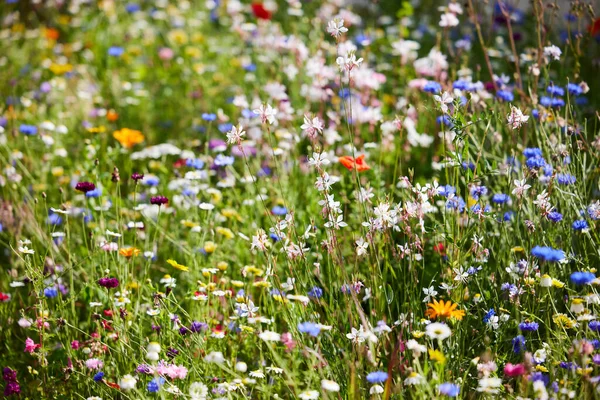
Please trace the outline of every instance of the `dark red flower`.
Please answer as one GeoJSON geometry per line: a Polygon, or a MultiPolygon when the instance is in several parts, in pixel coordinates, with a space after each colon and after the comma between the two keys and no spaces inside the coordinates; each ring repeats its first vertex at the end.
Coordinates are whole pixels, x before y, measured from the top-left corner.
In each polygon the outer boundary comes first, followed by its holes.
{"type": "Polygon", "coordinates": [[[95,190],[96,187],[95,184],[91,183],[92,182],[82,181],[84,182],[79,182],[76,184],[75,189],[84,193],[86,193],[90,191],[95,190]]]}
{"type": "Polygon", "coordinates": [[[8,302],[10,299],[11,298],[9,294],[7,294],[0,292],[0,302],[8,302]]]}
{"type": "Polygon", "coordinates": [[[164,196],[154,196],[156,197],[151,197],[150,202],[151,204],[158,205],[160,206],[168,203],[168,198],[164,196]]]}
{"type": "Polygon", "coordinates": [[[272,16],[271,12],[266,9],[262,3],[254,2],[256,3],[252,3],[251,7],[254,14],[258,19],[270,20],[272,16]]]}

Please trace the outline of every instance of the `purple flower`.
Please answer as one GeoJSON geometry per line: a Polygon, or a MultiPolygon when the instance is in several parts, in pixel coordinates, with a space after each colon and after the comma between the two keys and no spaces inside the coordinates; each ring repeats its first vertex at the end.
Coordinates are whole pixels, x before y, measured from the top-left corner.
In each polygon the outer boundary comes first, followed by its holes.
{"type": "Polygon", "coordinates": [[[208,327],[209,326],[205,323],[196,321],[193,321],[191,324],[189,329],[190,331],[195,333],[200,332],[207,329],[208,327]]]}

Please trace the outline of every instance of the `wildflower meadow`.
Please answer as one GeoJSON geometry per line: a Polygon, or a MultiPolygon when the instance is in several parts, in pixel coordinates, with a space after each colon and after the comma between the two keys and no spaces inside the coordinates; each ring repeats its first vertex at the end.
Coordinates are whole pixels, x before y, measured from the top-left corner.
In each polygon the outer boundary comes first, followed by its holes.
{"type": "Polygon", "coordinates": [[[0,392],[11,399],[302,399],[600,399],[600,3],[596,0],[201,0],[1,0],[0,21],[0,392]]]}

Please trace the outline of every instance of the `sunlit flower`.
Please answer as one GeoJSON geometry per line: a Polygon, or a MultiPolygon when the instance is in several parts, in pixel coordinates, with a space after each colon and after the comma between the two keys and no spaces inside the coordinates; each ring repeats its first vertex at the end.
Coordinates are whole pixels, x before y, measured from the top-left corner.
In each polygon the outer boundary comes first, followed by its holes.
{"type": "Polygon", "coordinates": [[[143,142],[145,139],[144,135],[140,131],[124,128],[113,132],[113,136],[124,148],[129,149],[135,145],[143,142]]]}
{"type": "Polygon", "coordinates": [[[444,300],[437,301],[434,298],[433,303],[428,303],[428,307],[426,314],[430,319],[434,319],[438,318],[443,319],[454,318],[461,321],[465,314],[464,310],[457,309],[458,305],[450,301],[444,302],[444,300]]]}

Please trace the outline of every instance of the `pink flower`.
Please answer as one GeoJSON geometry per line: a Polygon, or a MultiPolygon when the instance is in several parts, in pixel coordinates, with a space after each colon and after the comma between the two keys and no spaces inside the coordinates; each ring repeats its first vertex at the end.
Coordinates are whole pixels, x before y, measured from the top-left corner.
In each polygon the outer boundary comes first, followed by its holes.
{"type": "Polygon", "coordinates": [[[166,61],[171,60],[174,56],[174,52],[172,49],[168,48],[164,47],[166,48],[161,48],[158,53],[160,59],[166,61]]]}
{"type": "Polygon", "coordinates": [[[287,350],[288,351],[289,351],[293,350],[296,345],[296,344],[292,337],[291,333],[287,332],[288,333],[283,333],[281,336],[281,342],[286,346],[287,350]]]}
{"type": "Polygon", "coordinates": [[[33,353],[37,348],[41,347],[40,344],[35,344],[33,340],[31,338],[27,338],[25,342],[25,347],[24,352],[33,353]]]}
{"type": "Polygon", "coordinates": [[[514,365],[510,363],[507,363],[504,368],[504,374],[510,377],[517,377],[525,374],[525,368],[523,364],[518,364],[514,365]]]}
{"type": "Polygon", "coordinates": [[[95,358],[91,358],[85,361],[85,363],[87,368],[92,369],[99,369],[103,367],[103,365],[104,365],[102,360],[95,358]]]}
{"type": "Polygon", "coordinates": [[[80,348],[80,344],[79,341],[75,340],[71,342],[71,345],[72,349],[76,350],[80,348]]]}
{"type": "Polygon", "coordinates": [[[113,242],[106,242],[100,246],[103,251],[111,252],[109,251],[118,251],[119,248],[117,243],[113,242]]]}

